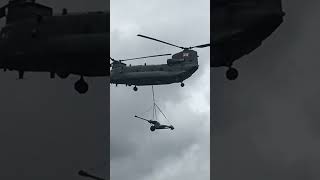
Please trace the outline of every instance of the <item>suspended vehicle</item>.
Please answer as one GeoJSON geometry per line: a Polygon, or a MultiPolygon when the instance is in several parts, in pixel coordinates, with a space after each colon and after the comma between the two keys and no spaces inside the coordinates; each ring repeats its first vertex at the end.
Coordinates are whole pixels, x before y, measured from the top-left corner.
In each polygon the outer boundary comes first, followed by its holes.
{"type": "Polygon", "coordinates": [[[154,94],[154,90],[152,85],[153,104],[151,108],[147,111],[145,113],[151,110],[152,108],[152,119],[149,119],[151,120],[135,115],[134,117],[147,122],[151,124],[152,124],[150,128],[151,131],[155,131],[157,129],[169,129],[174,130],[174,128],[173,126],[163,112],[156,103],[155,101],[154,94]],[[167,120],[168,124],[169,125],[160,124],[157,117],[157,111],[159,111],[166,120],[167,120]]]}

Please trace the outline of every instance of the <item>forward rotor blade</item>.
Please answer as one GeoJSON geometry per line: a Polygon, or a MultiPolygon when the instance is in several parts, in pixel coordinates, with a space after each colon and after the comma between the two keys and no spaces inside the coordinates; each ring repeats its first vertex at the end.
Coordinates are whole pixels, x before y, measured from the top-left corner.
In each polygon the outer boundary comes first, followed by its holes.
{"type": "Polygon", "coordinates": [[[138,34],[137,36],[138,36],[152,40],[156,41],[169,45],[179,48],[184,49],[186,48],[179,46],[163,41],[157,39],[142,35],[138,34]]]}
{"type": "Polygon", "coordinates": [[[172,55],[170,54],[162,54],[160,55],[155,55],[142,57],[134,58],[120,60],[121,62],[125,61],[136,60],[141,59],[154,57],[167,56],[172,55]]]}
{"type": "Polygon", "coordinates": [[[210,43],[206,44],[205,44],[192,47],[193,48],[203,48],[211,46],[210,45],[210,43]]]}

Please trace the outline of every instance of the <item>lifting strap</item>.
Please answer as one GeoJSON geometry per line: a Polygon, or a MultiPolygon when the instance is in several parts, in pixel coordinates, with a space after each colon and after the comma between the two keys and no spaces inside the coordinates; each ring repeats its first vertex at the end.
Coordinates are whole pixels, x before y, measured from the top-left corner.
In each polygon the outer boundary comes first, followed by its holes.
{"type": "Polygon", "coordinates": [[[168,123],[168,125],[172,125],[169,120],[162,111],[156,103],[155,101],[154,90],[153,86],[152,85],[152,89],[153,103],[153,119],[157,118],[156,110],[158,109],[163,116],[164,116],[168,123]]]}
{"type": "MultiPolygon", "coordinates": [[[[153,112],[152,113],[152,120],[157,121],[158,121],[157,118],[157,110],[161,111],[160,112],[164,117],[167,121],[169,123],[167,124],[172,126],[171,122],[170,121],[166,116],[164,113],[156,103],[155,99],[154,90],[153,86],[152,85],[152,89],[153,105],[149,108],[148,109],[148,110],[143,113],[141,113],[141,116],[145,114],[151,110],[151,108],[153,112]]],[[[147,121],[147,119],[137,116],[134,117],[147,121]]]]}

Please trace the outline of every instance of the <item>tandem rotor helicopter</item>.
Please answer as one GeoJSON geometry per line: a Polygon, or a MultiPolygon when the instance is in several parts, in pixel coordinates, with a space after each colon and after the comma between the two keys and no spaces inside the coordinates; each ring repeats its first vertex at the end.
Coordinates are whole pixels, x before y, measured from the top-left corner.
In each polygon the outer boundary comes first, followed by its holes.
{"type": "Polygon", "coordinates": [[[191,76],[199,67],[198,62],[198,56],[196,51],[192,50],[194,48],[202,48],[209,47],[211,44],[206,44],[190,47],[185,47],[179,46],[163,41],[150,37],[138,34],[138,36],[159,42],[182,49],[182,51],[177,53],[173,55],[171,59],[167,59],[167,64],[151,65],[146,65],[146,63],[143,65],[128,66],[122,62],[128,61],[161,56],[167,56],[172,54],[165,54],[149,56],[127,59],[120,60],[116,60],[110,57],[111,63],[110,83],[115,85],[122,84],[129,86],[134,85],[133,91],[137,91],[138,90],[137,86],[160,85],[176,83],[180,83],[181,87],[185,87],[183,81],[191,76]]]}
{"type": "Polygon", "coordinates": [[[75,83],[74,88],[81,94],[88,92],[88,85],[83,78],[84,76],[97,77],[109,76],[110,72],[108,71],[105,61],[109,53],[109,31],[110,25],[109,20],[110,12],[68,13],[67,9],[63,9],[62,13],[54,16],[52,8],[36,3],[35,0],[9,0],[9,3],[0,8],[0,19],[6,18],[6,23],[0,32],[0,68],[5,70],[15,70],[19,72],[19,79],[23,79],[25,71],[38,72],[50,72],[50,78],[55,78],[56,74],[62,79],[66,78],[71,74],[79,75],[80,79],[75,83]]]}

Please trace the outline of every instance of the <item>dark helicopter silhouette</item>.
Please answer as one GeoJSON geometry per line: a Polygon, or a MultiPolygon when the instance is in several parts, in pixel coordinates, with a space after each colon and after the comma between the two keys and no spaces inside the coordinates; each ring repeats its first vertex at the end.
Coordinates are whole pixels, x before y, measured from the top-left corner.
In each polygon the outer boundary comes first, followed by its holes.
{"type": "Polygon", "coordinates": [[[35,72],[49,72],[51,78],[55,78],[56,73],[62,79],[66,78],[71,74],[79,75],[80,79],[76,82],[74,86],[77,91],[82,94],[87,92],[88,86],[83,77],[86,76],[94,77],[103,76],[107,76],[111,73],[107,69],[106,59],[109,55],[109,12],[70,13],[65,8],[61,14],[53,15],[52,8],[36,3],[35,0],[10,0],[8,4],[0,8],[0,18],[6,18],[6,25],[1,29],[0,36],[0,68],[7,70],[15,70],[19,72],[19,79],[23,79],[24,73],[28,71],[35,72]]]}
{"type": "Polygon", "coordinates": [[[229,68],[226,73],[226,77],[230,80],[235,80],[238,76],[238,71],[232,67],[233,62],[245,55],[251,52],[260,46],[263,40],[264,40],[274,32],[280,25],[283,21],[283,18],[285,14],[282,9],[282,5],[281,0],[214,0],[212,2],[213,8],[211,17],[213,17],[213,22],[214,22],[211,42],[213,45],[211,56],[212,60],[211,67],[219,67],[224,66],[229,68]]]}
{"type": "Polygon", "coordinates": [[[172,56],[172,58],[167,60],[167,64],[153,65],[142,65],[128,66],[122,62],[126,61],[154,57],[172,55],[170,54],[166,54],[150,56],[120,60],[116,60],[112,58],[109,58],[113,61],[111,65],[112,69],[111,68],[110,80],[111,84],[124,84],[129,86],[134,85],[133,91],[137,91],[138,90],[137,86],[159,85],[177,83],[181,83],[181,87],[185,87],[183,81],[191,76],[199,67],[198,62],[198,56],[196,51],[192,50],[194,48],[204,48],[210,46],[210,44],[206,44],[190,47],[183,47],[172,44],[156,39],[146,36],[142,35],[138,35],[138,36],[160,42],[169,45],[183,49],[182,51],[177,53],[172,56]]]}

